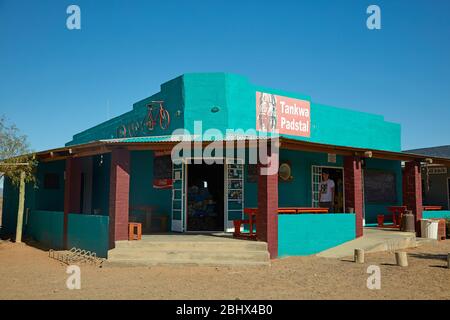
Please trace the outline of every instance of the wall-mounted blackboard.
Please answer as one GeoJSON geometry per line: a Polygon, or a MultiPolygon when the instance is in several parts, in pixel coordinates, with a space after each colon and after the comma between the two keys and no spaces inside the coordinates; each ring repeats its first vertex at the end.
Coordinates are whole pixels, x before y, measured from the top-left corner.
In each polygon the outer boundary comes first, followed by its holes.
{"type": "Polygon", "coordinates": [[[364,193],[366,202],[370,204],[395,204],[397,201],[396,178],[396,173],[387,171],[370,169],[366,169],[364,172],[364,193]]]}
{"type": "Polygon", "coordinates": [[[172,165],[171,156],[169,155],[165,155],[161,156],[156,156],[154,157],[153,178],[156,179],[171,179],[172,171],[172,165]]]}

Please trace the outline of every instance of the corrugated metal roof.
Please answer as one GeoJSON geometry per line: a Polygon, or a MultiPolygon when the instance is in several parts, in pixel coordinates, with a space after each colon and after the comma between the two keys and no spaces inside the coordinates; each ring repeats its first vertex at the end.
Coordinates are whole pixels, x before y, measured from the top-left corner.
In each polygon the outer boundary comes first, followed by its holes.
{"type": "Polygon", "coordinates": [[[99,140],[102,142],[110,144],[121,143],[147,143],[170,142],[193,141],[237,141],[260,140],[264,140],[272,138],[276,138],[278,136],[257,135],[259,136],[253,135],[228,134],[220,139],[218,139],[213,136],[210,137],[198,135],[173,135],[151,136],[136,137],[113,139],[109,139],[99,140]]]}
{"type": "Polygon", "coordinates": [[[429,156],[435,157],[448,158],[450,159],[450,145],[447,145],[443,146],[425,148],[408,150],[404,151],[404,152],[412,154],[416,154],[420,155],[429,156]]]}

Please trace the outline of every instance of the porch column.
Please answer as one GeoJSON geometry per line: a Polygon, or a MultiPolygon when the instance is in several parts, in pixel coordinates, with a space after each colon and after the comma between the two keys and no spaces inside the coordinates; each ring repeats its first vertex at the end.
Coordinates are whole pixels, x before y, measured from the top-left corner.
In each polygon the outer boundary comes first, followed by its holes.
{"type": "Polygon", "coordinates": [[[422,218],[423,207],[422,198],[422,188],[421,169],[420,162],[416,161],[405,162],[405,166],[403,174],[403,203],[407,208],[413,212],[415,219],[416,233],[420,236],[420,221],[422,218]]]}
{"type": "Polygon", "coordinates": [[[81,178],[81,166],[80,159],[68,158],[67,157],[65,165],[64,196],[64,204],[63,227],[63,248],[68,250],[68,213],[80,213],[80,200],[81,178]]]}
{"type": "Polygon", "coordinates": [[[114,149],[111,154],[110,183],[109,214],[109,238],[110,248],[115,248],[115,241],[128,239],[129,206],[130,167],[130,155],[129,150],[123,149],[114,149]]]}
{"type": "Polygon", "coordinates": [[[346,209],[350,208],[354,208],[355,217],[356,223],[356,237],[360,237],[363,236],[363,202],[362,177],[362,171],[361,160],[359,157],[351,156],[345,156],[344,159],[345,199],[345,205],[346,209]]]}
{"type": "Polygon", "coordinates": [[[258,184],[258,211],[256,219],[256,232],[258,240],[267,242],[269,254],[271,259],[275,259],[278,255],[278,153],[274,153],[270,155],[260,155],[260,163],[258,166],[259,171],[258,184]],[[271,164],[276,167],[276,170],[268,170],[271,164]],[[274,171],[269,174],[266,174],[265,170],[274,171]]]}

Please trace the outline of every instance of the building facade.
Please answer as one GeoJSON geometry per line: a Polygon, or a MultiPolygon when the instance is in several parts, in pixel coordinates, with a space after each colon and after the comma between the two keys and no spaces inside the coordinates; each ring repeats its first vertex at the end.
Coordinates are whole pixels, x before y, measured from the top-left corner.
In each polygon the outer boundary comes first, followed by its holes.
{"type": "MultiPolygon", "coordinates": [[[[76,246],[93,250],[105,257],[116,241],[128,239],[128,222],[141,222],[145,233],[166,232],[230,232],[234,230],[233,220],[244,218],[244,208],[258,208],[256,228],[259,240],[268,242],[271,257],[316,253],[363,235],[363,224],[375,224],[377,214],[385,212],[387,206],[405,204],[420,220],[422,213],[422,182],[420,169],[425,157],[401,153],[401,129],[399,124],[388,122],[381,116],[319,104],[307,96],[253,85],[246,77],[223,73],[194,73],[181,76],[162,84],[159,92],[134,104],[130,111],[77,134],[62,148],[38,152],[37,186],[26,186],[26,217],[23,227],[27,235],[56,248],[76,246]],[[314,208],[319,206],[320,180],[324,170],[335,183],[332,214],[281,214],[279,208],[314,208]],[[185,147],[178,153],[180,162],[173,162],[174,149],[179,150],[181,142],[185,147]],[[263,170],[275,164],[279,171],[262,174],[263,170]],[[259,153],[260,145],[267,146],[267,152],[259,153]],[[206,159],[216,160],[214,164],[206,164],[206,159]],[[402,171],[402,161],[406,163],[402,171]]],[[[15,233],[17,210],[17,189],[6,179],[2,233],[15,233]]]]}

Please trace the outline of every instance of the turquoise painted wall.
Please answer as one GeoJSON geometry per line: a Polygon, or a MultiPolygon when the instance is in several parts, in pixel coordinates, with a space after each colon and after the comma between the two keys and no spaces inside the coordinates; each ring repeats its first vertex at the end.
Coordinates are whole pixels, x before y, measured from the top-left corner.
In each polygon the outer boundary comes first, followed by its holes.
{"type": "Polygon", "coordinates": [[[375,217],[379,214],[389,214],[386,207],[391,206],[402,205],[402,170],[400,161],[395,161],[379,159],[365,159],[366,165],[365,169],[375,169],[394,173],[396,178],[396,185],[397,201],[392,203],[383,203],[371,204],[366,201],[365,204],[365,220],[366,224],[372,224],[377,223],[377,218],[375,217]]]}
{"type": "MultiPolygon", "coordinates": [[[[45,162],[41,162],[38,164],[36,177],[37,179],[37,184],[34,195],[35,199],[35,204],[31,209],[43,210],[50,211],[64,211],[64,182],[65,160],[61,160],[59,161],[45,162]],[[58,174],[59,184],[59,189],[44,189],[44,177],[46,173],[58,174]]],[[[31,194],[27,193],[27,197],[31,194]]]]}
{"type": "Polygon", "coordinates": [[[439,218],[450,219],[450,211],[424,211],[423,214],[423,219],[439,218]]]}
{"type": "MultiPolygon", "coordinates": [[[[304,152],[288,150],[281,150],[280,155],[280,163],[287,160],[291,162],[293,180],[286,182],[279,181],[279,207],[294,206],[312,206],[311,181],[311,165],[328,166],[343,167],[343,156],[337,156],[336,163],[328,163],[327,154],[321,153],[304,152]]],[[[380,159],[366,159],[366,168],[382,170],[395,173],[396,181],[397,201],[393,203],[365,204],[365,216],[367,224],[376,223],[376,215],[383,213],[387,214],[387,206],[398,205],[402,205],[402,171],[400,162],[380,159]]],[[[245,175],[245,207],[253,207],[257,205],[257,183],[251,183],[247,182],[247,169],[245,175]]]]}
{"type": "MultiPolygon", "coordinates": [[[[168,217],[167,223],[168,231],[171,227],[170,221],[171,211],[171,203],[172,189],[157,189],[153,188],[153,165],[154,151],[131,151],[131,166],[130,189],[130,206],[157,206],[157,215],[167,215],[168,217]]],[[[132,213],[136,215],[141,214],[137,211],[132,213]]]]}
{"type": "Polygon", "coordinates": [[[26,235],[46,246],[53,249],[63,249],[63,222],[64,216],[63,212],[34,210],[29,213],[28,221],[26,227],[26,235]]]}
{"type": "Polygon", "coordinates": [[[3,195],[2,222],[1,233],[2,236],[11,236],[15,234],[16,230],[17,217],[18,203],[18,188],[12,184],[10,179],[7,177],[4,178],[3,195]]]}
{"type": "MultiPolygon", "coordinates": [[[[74,145],[102,139],[108,139],[117,138],[117,130],[120,125],[136,122],[141,126],[136,132],[134,136],[164,135],[169,134],[175,129],[183,127],[184,96],[183,77],[181,76],[162,84],[159,92],[149,97],[134,103],[132,110],[114,118],[74,135],[72,140],[65,145],[74,145]],[[166,130],[162,130],[157,123],[154,129],[151,131],[142,126],[142,122],[147,114],[147,105],[152,101],[160,101],[164,101],[164,107],[169,111],[171,119],[170,127],[166,130]],[[180,111],[179,116],[176,115],[178,110],[180,111]]],[[[156,117],[157,111],[156,109],[152,112],[156,117]]]]}
{"type": "MultiPolygon", "coordinates": [[[[64,203],[64,177],[65,161],[55,161],[53,162],[39,163],[36,172],[36,184],[26,184],[25,193],[25,209],[24,224],[26,223],[27,217],[26,213],[32,210],[59,211],[63,211],[64,203]],[[44,189],[44,177],[45,173],[55,173],[59,175],[59,189],[44,189]]],[[[16,230],[18,202],[18,188],[12,185],[9,179],[6,178],[4,184],[5,196],[2,223],[3,227],[2,228],[4,233],[10,235],[15,234],[16,230]]]]}
{"type": "MultiPolygon", "coordinates": [[[[312,165],[328,166],[335,167],[343,167],[343,159],[340,155],[336,157],[336,163],[329,163],[326,153],[317,153],[296,151],[281,149],[279,158],[281,163],[285,161],[290,161],[293,179],[287,182],[279,181],[279,207],[298,206],[312,206],[312,200],[311,169],[312,165]]],[[[253,207],[257,205],[257,183],[253,183],[247,182],[247,177],[248,173],[246,169],[245,176],[245,191],[244,195],[246,207],[253,207]]]]}
{"type": "Polygon", "coordinates": [[[107,258],[107,255],[109,247],[109,216],[78,214],[69,214],[68,219],[68,248],[76,247],[96,253],[97,257],[107,258]]]}
{"type": "Polygon", "coordinates": [[[142,119],[145,117],[147,103],[152,100],[165,100],[165,105],[171,115],[172,122],[169,130],[162,130],[158,128],[152,131],[138,131],[135,136],[142,136],[168,134],[178,128],[185,128],[194,134],[194,120],[203,120],[203,130],[210,128],[215,128],[225,132],[227,128],[254,129],[256,122],[256,91],[263,91],[280,95],[309,100],[311,101],[311,138],[290,137],[296,139],[336,145],[395,151],[400,151],[400,125],[385,121],[383,116],[343,109],[316,103],[309,97],[301,94],[272,89],[254,85],[246,78],[235,74],[219,73],[188,73],[162,84],[160,92],[150,97],[135,103],[132,110],[122,115],[75,135],[69,145],[77,144],[95,140],[115,138],[117,129],[119,125],[142,119]],[[211,112],[212,107],[219,107],[219,112],[211,112]],[[180,110],[180,117],[175,115],[180,110]]]}
{"type": "MultiPolygon", "coordinates": [[[[74,247],[96,252],[97,256],[106,258],[109,244],[109,216],[78,214],[69,214],[68,219],[68,248],[74,247]]],[[[63,249],[63,225],[64,213],[60,211],[54,211],[32,210],[29,215],[26,227],[26,235],[49,248],[56,249],[63,249]]]]}
{"type": "Polygon", "coordinates": [[[297,215],[281,214],[278,220],[278,257],[311,255],[336,246],[355,238],[355,218],[354,214],[301,214],[297,215]]]}
{"type": "MultiPolygon", "coordinates": [[[[15,235],[16,231],[17,218],[18,204],[18,198],[19,192],[18,187],[14,186],[11,182],[6,176],[4,182],[3,206],[1,226],[0,234],[11,237],[15,235]]],[[[32,184],[26,184],[25,189],[25,210],[24,217],[23,226],[26,224],[27,216],[26,214],[28,210],[33,210],[36,206],[36,194],[38,190],[37,187],[32,184]]]]}

